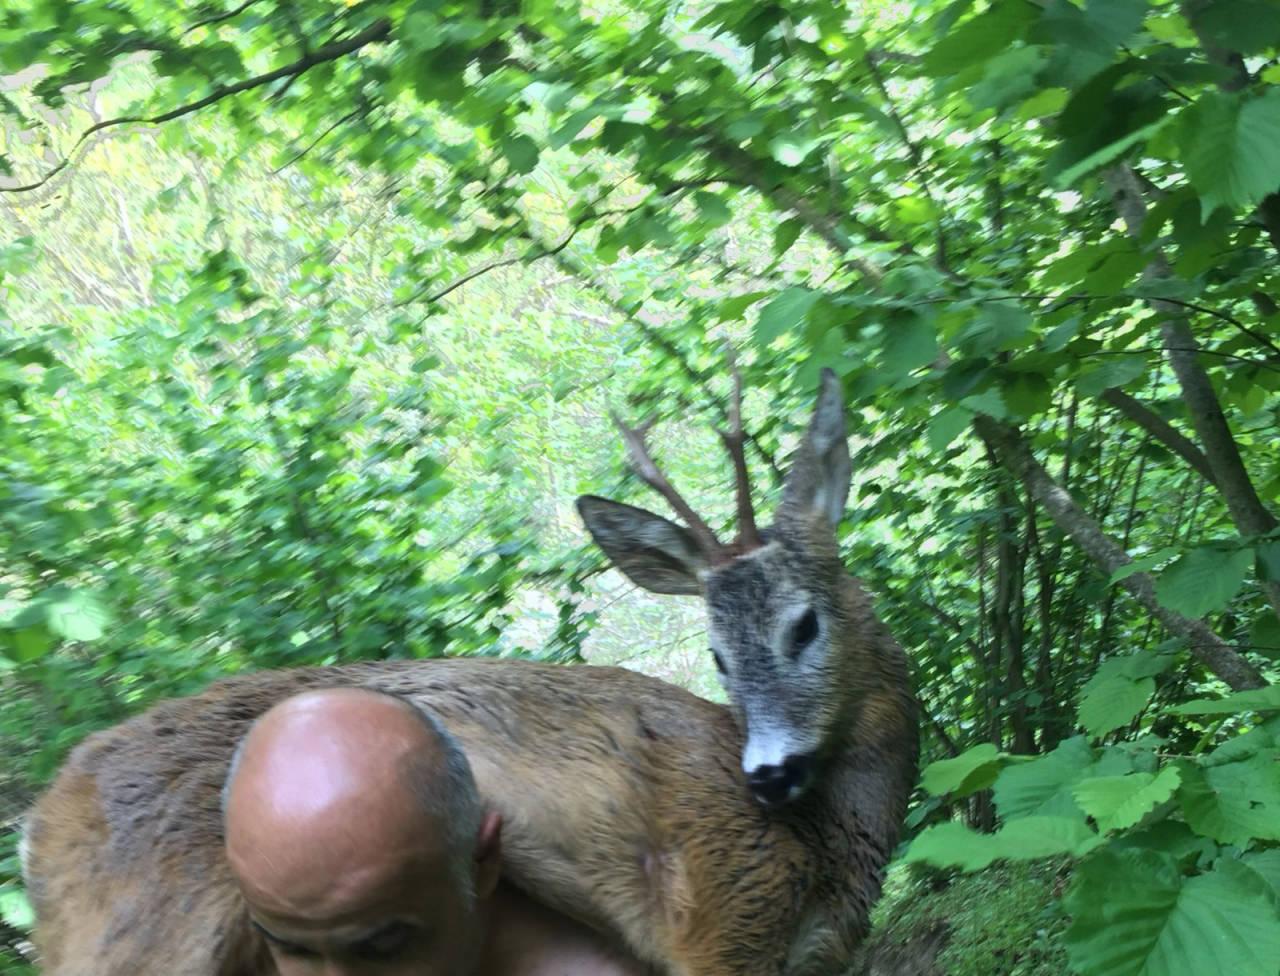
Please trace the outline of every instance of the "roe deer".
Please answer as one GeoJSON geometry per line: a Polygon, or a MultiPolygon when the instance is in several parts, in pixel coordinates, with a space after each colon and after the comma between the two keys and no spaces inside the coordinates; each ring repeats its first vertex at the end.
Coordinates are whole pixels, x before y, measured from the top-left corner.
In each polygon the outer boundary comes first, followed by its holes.
{"type": "Polygon", "coordinates": [[[640,958],[672,976],[805,976],[840,972],[864,933],[914,780],[917,752],[916,710],[903,653],[876,617],[863,588],[840,567],[835,535],[851,476],[840,389],[833,373],[824,371],[816,413],[791,469],[775,526],[758,532],[750,508],[736,388],[729,443],[738,481],[739,539],[723,546],[652,465],[639,431],[623,429],[642,476],[667,496],[689,529],[630,506],[587,496],[578,505],[594,538],[628,577],[655,591],[705,594],[711,640],[734,706],[726,709],[658,680],[620,669],[471,659],[372,663],[258,673],[221,680],[199,696],[166,702],[79,745],[28,819],[26,868],[37,919],[35,939],[47,976],[253,976],[273,971],[223,862],[220,792],[236,743],[260,714],[289,695],[322,686],[365,686],[402,694],[434,712],[464,746],[485,801],[504,815],[504,877],[545,905],[618,938],[640,958]]]}

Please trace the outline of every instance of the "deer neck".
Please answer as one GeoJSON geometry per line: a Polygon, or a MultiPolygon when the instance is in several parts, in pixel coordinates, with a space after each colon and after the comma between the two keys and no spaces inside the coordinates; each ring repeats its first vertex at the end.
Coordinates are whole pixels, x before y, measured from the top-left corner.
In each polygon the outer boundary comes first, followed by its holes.
{"type": "Polygon", "coordinates": [[[849,836],[849,827],[862,845],[870,845],[882,864],[887,862],[898,839],[909,796],[916,782],[918,753],[918,707],[911,686],[905,654],[875,614],[869,597],[857,581],[850,578],[842,596],[851,695],[839,727],[844,731],[829,756],[819,798],[826,808],[820,821],[842,837],[849,836]]]}

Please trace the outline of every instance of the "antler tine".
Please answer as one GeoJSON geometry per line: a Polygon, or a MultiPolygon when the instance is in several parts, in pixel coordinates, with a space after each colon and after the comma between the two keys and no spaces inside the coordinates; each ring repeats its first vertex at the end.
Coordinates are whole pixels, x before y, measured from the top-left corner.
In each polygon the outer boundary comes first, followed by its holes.
{"type": "Polygon", "coordinates": [[[623,436],[633,468],[643,481],[662,495],[688,527],[709,560],[716,562],[721,561],[725,554],[725,548],[710,527],[679,494],[659,469],[649,453],[644,438],[645,433],[654,425],[652,419],[635,428],[627,427],[615,413],[610,412],[613,422],[623,436]]]}
{"type": "Polygon", "coordinates": [[[733,394],[730,402],[729,413],[730,428],[728,432],[721,431],[720,435],[733,463],[735,475],[738,524],[738,542],[742,550],[749,550],[763,545],[755,521],[751,495],[751,489],[745,456],[744,445],[745,438],[742,423],[741,411],[742,397],[742,377],[731,349],[728,354],[729,364],[733,380],[733,394]]]}

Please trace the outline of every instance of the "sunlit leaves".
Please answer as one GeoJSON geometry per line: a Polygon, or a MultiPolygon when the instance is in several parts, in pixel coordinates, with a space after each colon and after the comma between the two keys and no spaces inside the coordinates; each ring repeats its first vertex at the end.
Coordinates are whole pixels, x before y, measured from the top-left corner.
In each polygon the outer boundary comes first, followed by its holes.
{"type": "Polygon", "coordinates": [[[792,287],[782,291],[772,298],[760,311],[755,330],[756,341],[766,347],[782,335],[795,331],[801,326],[809,312],[820,297],[821,293],[805,287],[792,287]]]}
{"type": "Polygon", "coordinates": [[[1156,806],[1167,801],[1179,784],[1179,775],[1176,767],[1167,766],[1157,774],[1136,772],[1121,776],[1091,778],[1080,783],[1073,792],[1076,801],[1085,812],[1096,821],[1099,830],[1106,833],[1135,826],[1156,806]]]}
{"type": "Polygon", "coordinates": [[[1238,210],[1256,205],[1263,197],[1280,187],[1280,92],[1270,91],[1258,96],[1205,93],[1181,116],[1179,128],[1181,149],[1189,180],[1200,195],[1205,218],[1220,206],[1238,210]]]}
{"type": "Polygon", "coordinates": [[[924,769],[921,778],[921,784],[924,789],[935,795],[954,793],[958,796],[965,796],[975,791],[989,787],[994,781],[1002,764],[1000,752],[992,744],[984,743],[974,747],[957,757],[935,761],[924,769]]]}
{"type": "Polygon", "coordinates": [[[1061,855],[1084,856],[1101,842],[1100,836],[1079,819],[1056,816],[1030,816],[1012,821],[993,834],[981,834],[954,821],[927,828],[913,841],[904,859],[907,863],[924,862],[941,867],[957,867],[967,871],[980,870],[996,860],[1029,860],[1061,855]]]}

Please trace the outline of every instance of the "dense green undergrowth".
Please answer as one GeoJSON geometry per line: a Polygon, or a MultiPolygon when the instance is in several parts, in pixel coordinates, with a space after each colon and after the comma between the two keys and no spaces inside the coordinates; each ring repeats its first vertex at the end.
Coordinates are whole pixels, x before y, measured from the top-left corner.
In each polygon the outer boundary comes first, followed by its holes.
{"type": "Polygon", "coordinates": [[[1061,939],[1068,920],[1059,900],[1070,871],[1063,861],[1048,861],[1032,863],[1000,864],[967,876],[895,866],[888,874],[884,895],[873,915],[873,932],[867,944],[868,976],[1059,976],[1067,970],[1067,955],[1061,939]]]}

